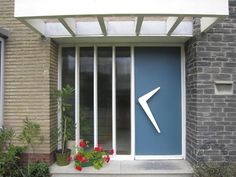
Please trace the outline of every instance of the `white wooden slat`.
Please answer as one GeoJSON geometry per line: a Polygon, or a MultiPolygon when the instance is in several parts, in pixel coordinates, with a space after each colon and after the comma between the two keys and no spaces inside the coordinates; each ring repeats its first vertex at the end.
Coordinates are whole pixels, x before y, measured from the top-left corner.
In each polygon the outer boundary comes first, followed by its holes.
{"type": "Polygon", "coordinates": [[[181,16],[179,17],[169,17],[167,20],[167,25],[166,23],[167,27],[167,34],[168,36],[172,34],[173,30],[174,31],[184,18],[185,17],[181,16]]]}
{"type": "Polygon", "coordinates": [[[105,19],[101,16],[98,16],[97,18],[102,32],[105,37],[107,34],[106,26],[104,20],[105,19]]]}
{"type": "Polygon", "coordinates": [[[135,31],[137,36],[141,33],[140,32],[142,25],[144,17],[145,16],[138,16],[137,19],[136,23],[136,27],[135,31]]]}
{"type": "Polygon", "coordinates": [[[70,20],[68,19],[58,18],[58,22],[59,20],[60,22],[66,29],[71,35],[72,36],[76,36],[76,30],[75,25],[76,27],[75,20],[71,18],[70,20]]]}

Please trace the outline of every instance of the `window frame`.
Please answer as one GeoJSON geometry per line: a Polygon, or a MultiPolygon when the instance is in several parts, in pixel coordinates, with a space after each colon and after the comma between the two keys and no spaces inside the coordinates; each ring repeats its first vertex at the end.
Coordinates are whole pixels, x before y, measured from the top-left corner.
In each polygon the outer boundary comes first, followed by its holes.
{"type": "MultiPolygon", "coordinates": [[[[80,71],[79,67],[80,61],[80,47],[93,47],[94,49],[94,89],[93,87],[94,95],[94,115],[93,113],[94,119],[94,146],[98,146],[98,102],[97,98],[98,94],[98,80],[97,76],[98,68],[97,64],[98,60],[97,53],[97,47],[112,47],[112,148],[116,150],[116,83],[115,76],[116,78],[115,50],[116,47],[130,47],[130,52],[131,68],[130,83],[131,87],[130,88],[130,118],[131,124],[130,128],[131,134],[131,153],[128,155],[116,155],[114,152],[112,159],[121,160],[133,160],[134,158],[134,131],[134,116],[131,110],[134,109],[133,100],[135,96],[131,94],[134,93],[134,82],[132,78],[132,73],[134,65],[133,61],[134,57],[134,46],[127,44],[121,45],[103,44],[98,45],[60,45],[59,49],[58,76],[58,89],[61,89],[62,85],[62,48],[67,47],[75,47],[76,51],[75,52],[75,67],[76,65],[75,72],[75,125],[79,124],[80,101],[79,96],[79,87],[80,71]]],[[[76,125],[75,135],[76,135],[75,139],[75,143],[78,144],[80,140],[80,130],[76,125]]],[[[58,115],[59,122],[61,118],[60,112],[58,115]]],[[[57,126],[60,127],[60,125],[57,126]]]]}
{"type": "Polygon", "coordinates": [[[3,110],[4,104],[4,57],[5,45],[5,41],[1,36],[0,38],[1,46],[0,51],[1,49],[1,54],[0,58],[1,66],[0,70],[1,74],[0,83],[1,83],[0,92],[0,128],[4,127],[3,126],[3,124],[4,110],[3,112],[4,108],[3,110]]]}
{"type": "MultiPolygon", "coordinates": [[[[144,160],[150,160],[181,159],[186,159],[186,93],[185,82],[186,84],[185,75],[186,75],[185,70],[185,58],[184,45],[180,43],[167,44],[153,43],[135,43],[137,44],[129,43],[118,43],[114,44],[108,43],[102,44],[104,43],[99,43],[95,44],[91,43],[78,43],[74,44],[60,44],[58,54],[58,89],[62,88],[61,87],[61,71],[62,67],[61,56],[61,49],[64,47],[76,47],[76,55],[75,53],[76,58],[75,63],[76,61],[75,84],[75,95],[76,109],[75,116],[77,123],[79,123],[78,118],[79,114],[79,108],[78,110],[79,102],[79,59],[78,57],[80,52],[79,49],[81,47],[95,47],[94,53],[95,57],[94,58],[94,62],[97,62],[96,51],[97,47],[109,46],[113,46],[113,52],[115,47],[130,47],[131,49],[131,91],[130,95],[131,101],[131,105],[130,109],[131,113],[131,155],[116,155],[111,158],[114,160],[133,160],[137,159],[144,160]],[[156,156],[150,155],[146,155],[139,158],[135,153],[135,96],[135,61],[134,50],[136,46],[149,47],[153,46],[158,47],[180,47],[181,51],[181,102],[182,124],[182,155],[166,155],[162,156],[158,155],[156,156]]],[[[79,128],[76,127],[76,140],[75,144],[79,142],[79,128]]],[[[60,112],[58,115],[58,120],[60,120],[60,112]]],[[[95,94],[97,89],[94,88],[95,94]]],[[[96,67],[93,69],[97,69],[96,67]]],[[[96,72],[96,70],[93,71],[96,72]]],[[[112,84],[115,85],[115,83],[112,84]]],[[[95,103],[96,105],[96,100],[95,103]]],[[[114,132],[113,135],[114,137],[114,132]]]]}

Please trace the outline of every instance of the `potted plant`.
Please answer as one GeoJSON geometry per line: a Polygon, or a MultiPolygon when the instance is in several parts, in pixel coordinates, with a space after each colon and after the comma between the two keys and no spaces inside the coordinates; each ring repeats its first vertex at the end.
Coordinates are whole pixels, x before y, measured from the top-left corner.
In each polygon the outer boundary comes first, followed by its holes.
{"type": "Polygon", "coordinates": [[[69,85],[67,85],[60,90],[56,90],[55,93],[58,103],[58,111],[62,112],[61,113],[61,120],[60,125],[61,123],[60,129],[58,132],[58,136],[59,136],[58,140],[60,141],[61,148],[56,150],[56,161],[57,165],[62,166],[68,165],[70,163],[71,149],[70,150],[67,146],[68,139],[70,139],[72,135],[73,136],[70,130],[70,127],[73,126],[74,122],[73,124],[71,113],[72,105],[66,102],[66,101],[69,97],[73,95],[74,89],[69,85]]]}
{"type": "MultiPolygon", "coordinates": [[[[80,107],[80,112],[79,123],[80,135],[82,139],[86,139],[88,134],[89,134],[91,129],[89,125],[89,121],[86,113],[88,112],[87,108],[85,107],[80,107]],[[85,137],[82,136],[85,135],[85,137]]],[[[67,143],[67,147],[71,149],[71,153],[74,154],[75,154],[75,149],[76,145],[75,138],[75,125],[74,124],[70,126],[72,127],[69,127],[72,136],[70,138],[67,143]]]]}
{"type": "Polygon", "coordinates": [[[101,145],[100,144],[96,147],[94,149],[90,149],[88,143],[88,141],[82,140],[81,140],[79,144],[76,148],[76,153],[74,158],[75,162],[75,169],[81,171],[83,167],[94,166],[95,169],[99,169],[103,167],[104,163],[108,163],[110,160],[110,155],[113,155],[114,152],[113,149],[109,151],[105,151],[101,145]]]}

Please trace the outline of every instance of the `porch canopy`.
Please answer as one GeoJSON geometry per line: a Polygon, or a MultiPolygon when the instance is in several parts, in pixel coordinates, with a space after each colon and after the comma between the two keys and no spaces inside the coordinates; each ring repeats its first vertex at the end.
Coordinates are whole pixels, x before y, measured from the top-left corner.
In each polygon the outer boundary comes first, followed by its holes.
{"type": "Polygon", "coordinates": [[[30,27],[43,36],[53,38],[57,41],[62,43],[73,42],[87,42],[91,41],[96,42],[171,42],[184,42],[193,35],[193,17],[199,17],[201,22],[201,32],[207,31],[218,21],[228,15],[228,0],[42,0],[38,1],[26,0],[15,0],[15,17],[30,27]]]}

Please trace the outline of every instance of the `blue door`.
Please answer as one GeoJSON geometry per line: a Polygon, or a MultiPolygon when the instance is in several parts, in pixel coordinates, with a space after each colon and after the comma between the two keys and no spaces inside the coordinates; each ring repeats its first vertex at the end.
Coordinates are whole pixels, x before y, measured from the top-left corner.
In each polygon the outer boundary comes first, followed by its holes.
{"type": "Polygon", "coordinates": [[[135,110],[135,151],[136,155],[182,155],[182,131],[181,98],[181,51],[179,47],[135,47],[135,99],[136,103],[135,110]]]}

